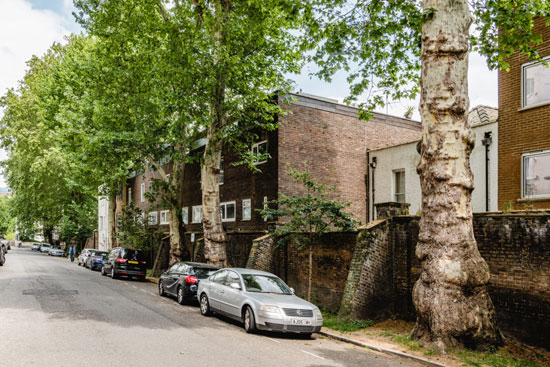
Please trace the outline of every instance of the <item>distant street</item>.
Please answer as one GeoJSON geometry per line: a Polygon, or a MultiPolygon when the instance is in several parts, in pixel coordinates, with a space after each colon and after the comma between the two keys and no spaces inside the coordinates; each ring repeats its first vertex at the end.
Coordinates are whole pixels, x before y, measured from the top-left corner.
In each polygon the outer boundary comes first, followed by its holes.
{"type": "Polygon", "coordinates": [[[239,324],[215,317],[207,318],[200,315],[198,306],[180,306],[174,300],[159,297],[156,285],[130,280],[114,280],[78,266],[64,258],[55,258],[26,249],[15,248],[8,253],[6,263],[0,270],[0,366],[202,366],[237,366],[241,367],[280,366],[288,367],[307,366],[312,367],[343,366],[347,367],[420,366],[414,363],[323,338],[317,335],[310,340],[291,335],[271,334],[247,335],[239,324]]]}

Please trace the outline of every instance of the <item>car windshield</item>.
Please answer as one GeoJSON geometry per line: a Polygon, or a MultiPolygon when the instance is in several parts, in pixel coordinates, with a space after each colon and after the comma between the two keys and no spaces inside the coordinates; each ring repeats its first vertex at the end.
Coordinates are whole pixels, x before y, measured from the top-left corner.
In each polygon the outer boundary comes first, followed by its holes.
{"type": "Polygon", "coordinates": [[[100,251],[96,251],[91,255],[95,256],[102,257],[108,254],[107,253],[107,252],[100,251]]]}
{"type": "Polygon", "coordinates": [[[276,277],[263,275],[243,274],[243,278],[245,285],[246,290],[249,292],[271,293],[282,294],[292,294],[289,287],[280,279],[276,277]]]}
{"type": "Polygon", "coordinates": [[[194,268],[194,275],[199,279],[205,279],[207,278],[216,271],[217,271],[217,269],[207,268],[194,268]]]}

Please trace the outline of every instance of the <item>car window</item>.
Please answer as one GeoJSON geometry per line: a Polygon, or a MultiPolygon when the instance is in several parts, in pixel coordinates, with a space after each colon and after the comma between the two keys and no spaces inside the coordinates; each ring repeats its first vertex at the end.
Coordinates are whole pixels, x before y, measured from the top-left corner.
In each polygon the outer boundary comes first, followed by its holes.
{"type": "Polygon", "coordinates": [[[229,271],[224,283],[226,286],[230,286],[233,283],[238,283],[239,285],[241,284],[240,279],[237,273],[233,272],[234,271],[229,271]]]}
{"type": "Polygon", "coordinates": [[[134,249],[124,249],[123,252],[122,257],[125,259],[135,261],[144,261],[145,257],[144,253],[140,250],[134,249]]]}
{"type": "Polygon", "coordinates": [[[180,267],[180,263],[177,263],[173,265],[169,270],[169,272],[177,272],[180,267]]]}
{"type": "Polygon", "coordinates": [[[192,269],[192,273],[199,279],[205,279],[207,278],[215,272],[217,271],[217,269],[211,268],[200,268],[196,267],[192,269]]]}
{"type": "Polygon", "coordinates": [[[246,290],[249,292],[271,293],[286,294],[292,294],[289,287],[279,278],[274,276],[259,275],[249,274],[243,274],[243,278],[245,285],[246,290]]]}
{"type": "Polygon", "coordinates": [[[223,270],[214,275],[212,279],[213,282],[223,284],[223,282],[227,274],[227,271],[223,270]]]}

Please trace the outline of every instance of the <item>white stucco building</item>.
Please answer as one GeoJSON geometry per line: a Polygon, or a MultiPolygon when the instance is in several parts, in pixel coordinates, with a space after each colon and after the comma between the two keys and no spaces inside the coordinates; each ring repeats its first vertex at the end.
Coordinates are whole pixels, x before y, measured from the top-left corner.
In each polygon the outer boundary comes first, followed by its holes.
{"type": "Polygon", "coordinates": [[[109,199],[106,197],[99,197],[98,200],[98,246],[99,250],[106,251],[111,248],[111,243],[110,229],[108,224],[109,206],[109,199]]]}
{"type": "MultiPolygon", "coordinates": [[[[405,202],[410,204],[409,213],[414,214],[419,213],[421,206],[421,195],[420,180],[416,170],[420,158],[417,148],[419,139],[411,142],[369,152],[370,162],[370,213],[373,213],[372,203],[396,202],[405,202]]],[[[475,145],[470,158],[471,167],[474,177],[474,190],[472,196],[472,206],[474,212],[491,211],[497,211],[498,175],[498,109],[485,106],[477,106],[469,112],[468,119],[476,136],[475,145]]]]}

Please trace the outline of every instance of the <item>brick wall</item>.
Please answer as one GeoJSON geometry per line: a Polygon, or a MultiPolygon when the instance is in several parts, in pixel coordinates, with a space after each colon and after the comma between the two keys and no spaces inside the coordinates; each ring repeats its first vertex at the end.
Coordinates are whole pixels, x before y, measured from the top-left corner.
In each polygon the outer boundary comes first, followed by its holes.
{"type": "Polygon", "coordinates": [[[302,187],[294,182],[288,174],[287,164],[302,171],[306,162],[309,173],[322,183],[335,188],[328,196],[332,199],[337,199],[343,202],[352,202],[348,210],[356,219],[366,223],[366,187],[365,180],[367,163],[366,158],[367,149],[375,149],[418,139],[420,135],[420,123],[396,117],[377,114],[368,122],[358,120],[357,109],[302,95],[293,95],[296,100],[289,105],[282,106],[289,111],[288,115],[281,119],[278,131],[279,147],[278,184],[280,192],[290,195],[302,193],[302,187]]]}
{"type": "MultiPolygon", "coordinates": [[[[521,84],[522,78],[522,64],[529,61],[527,58],[518,54],[514,54],[507,60],[510,64],[510,72],[499,71],[499,112],[498,147],[499,151],[498,164],[499,177],[498,182],[498,206],[501,210],[506,202],[512,201],[515,208],[530,206],[537,208],[550,208],[550,199],[540,201],[524,202],[518,201],[521,197],[521,154],[527,152],[550,149],[550,104],[529,109],[521,110],[522,106],[521,84]]],[[[550,56],[550,27],[545,27],[543,18],[536,22],[535,31],[543,35],[544,42],[537,47],[541,56],[550,56]]]]}
{"type": "MultiPolygon", "coordinates": [[[[511,334],[531,343],[549,347],[550,333],[550,211],[540,212],[517,212],[508,214],[490,213],[479,213],[474,215],[474,231],[480,253],[487,262],[491,273],[489,292],[493,301],[502,330],[506,333],[511,334]]],[[[420,275],[421,269],[415,254],[415,246],[418,237],[419,217],[402,216],[392,218],[392,236],[394,256],[393,264],[394,296],[394,312],[405,318],[414,318],[414,311],[411,296],[412,287],[420,275]]]]}

